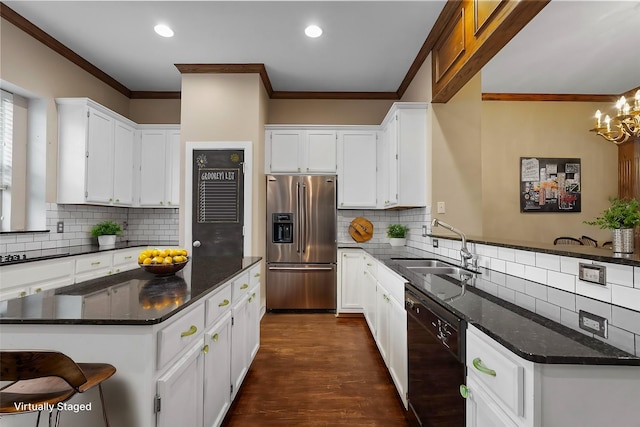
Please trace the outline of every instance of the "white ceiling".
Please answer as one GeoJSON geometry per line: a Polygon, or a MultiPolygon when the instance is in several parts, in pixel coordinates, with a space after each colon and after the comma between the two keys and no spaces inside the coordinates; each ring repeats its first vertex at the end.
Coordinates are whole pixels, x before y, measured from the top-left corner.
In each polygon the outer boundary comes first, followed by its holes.
{"type": "MultiPolygon", "coordinates": [[[[265,63],[274,91],[332,91],[396,92],[444,5],[443,0],[397,1],[20,1],[4,1],[8,6],[132,91],[180,91],[181,79],[175,63],[265,63]],[[161,22],[170,25],[177,35],[170,39],[161,38],[153,32],[153,26],[161,22]],[[325,29],[320,39],[309,39],[302,34],[309,23],[316,23],[325,29]]],[[[637,48],[640,37],[640,1],[580,1],[554,0],[483,69],[483,92],[518,93],[618,94],[640,86],[640,56],[637,48]]]]}

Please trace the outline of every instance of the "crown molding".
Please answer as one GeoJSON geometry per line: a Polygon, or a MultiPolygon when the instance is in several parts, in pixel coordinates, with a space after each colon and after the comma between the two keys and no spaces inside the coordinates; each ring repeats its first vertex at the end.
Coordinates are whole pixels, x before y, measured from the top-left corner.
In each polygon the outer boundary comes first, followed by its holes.
{"type": "Polygon", "coordinates": [[[615,102],[619,96],[611,95],[589,94],[537,94],[515,93],[482,93],[482,101],[524,101],[569,102],[615,102]]]}

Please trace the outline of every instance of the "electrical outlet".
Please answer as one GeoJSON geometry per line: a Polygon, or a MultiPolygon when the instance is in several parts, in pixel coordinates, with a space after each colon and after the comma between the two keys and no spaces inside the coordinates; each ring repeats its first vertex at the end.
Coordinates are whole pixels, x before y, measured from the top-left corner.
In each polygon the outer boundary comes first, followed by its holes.
{"type": "Polygon", "coordinates": [[[57,233],[63,233],[64,231],[64,222],[62,221],[58,221],[57,224],[57,233]]]}
{"type": "Polygon", "coordinates": [[[444,201],[441,201],[437,202],[437,213],[442,214],[446,213],[445,204],[445,202],[444,201]]]}
{"type": "Polygon", "coordinates": [[[436,238],[432,239],[432,246],[435,248],[439,247],[438,246],[438,239],[434,239],[436,238]]]}
{"type": "Polygon", "coordinates": [[[606,267],[600,265],[583,263],[579,263],[579,278],[580,280],[598,284],[602,285],[606,285],[606,267]]]}
{"type": "Polygon", "coordinates": [[[582,329],[606,339],[608,335],[608,322],[606,318],[581,310],[579,310],[579,327],[582,329]]]}

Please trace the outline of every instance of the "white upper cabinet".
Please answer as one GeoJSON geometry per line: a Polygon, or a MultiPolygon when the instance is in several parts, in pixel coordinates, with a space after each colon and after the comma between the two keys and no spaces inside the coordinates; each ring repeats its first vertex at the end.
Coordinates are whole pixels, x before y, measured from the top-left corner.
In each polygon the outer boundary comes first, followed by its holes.
{"type": "Polygon", "coordinates": [[[87,204],[117,206],[178,207],[180,194],[180,125],[139,125],[87,98],[57,98],[58,110],[58,187],[57,202],[61,204],[87,204]]]}
{"type": "Polygon", "coordinates": [[[377,168],[376,164],[377,154],[377,132],[372,130],[338,131],[338,209],[350,209],[377,208],[377,190],[376,183],[377,168]]]}
{"type": "Polygon", "coordinates": [[[137,205],[141,207],[161,207],[174,208],[179,207],[180,139],[180,132],[177,126],[143,125],[139,127],[137,140],[138,144],[137,151],[138,166],[139,174],[136,187],[137,195],[137,205]]]}
{"type": "Polygon", "coordinates": [[[337,166],[337,138],[335,130],[321,127],[284,127],[268,126],[265,135],[266,144],[265,167],[265,173],[300,174],[335,174],[337,166]]]}
{"type": "Polygon", "coordinates": [[[114,205],[130,206],[132,202],[133,146],[133,137],[134,123],[86,98],[57,98],[58,110],[58,203],[114,205]]]}
{"type": "Polygon", "coordinates": [[[380,182],[384,184],[379,189],[381,208],[400,207],[421,207],[427,205],[427,193],[429,189],[427,182],[427,154],[426,103],[395,103],[392,107],[382,123],[383,135],[380,152],[383,157],[379,163],[380,182]]]}

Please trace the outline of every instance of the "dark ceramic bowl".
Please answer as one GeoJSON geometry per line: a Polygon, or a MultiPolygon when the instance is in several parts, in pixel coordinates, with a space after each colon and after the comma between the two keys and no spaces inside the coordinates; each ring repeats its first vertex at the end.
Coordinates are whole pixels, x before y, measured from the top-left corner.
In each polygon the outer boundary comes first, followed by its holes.
{"type": "Polygon", "coordinates": [[[186,266],[189,261],[189,259],[186,261],[178,263],[168,264],[138,264],[142,269],[153,274],[157,276],[165,276],[174,274],[182,269],[186,266]]]}

